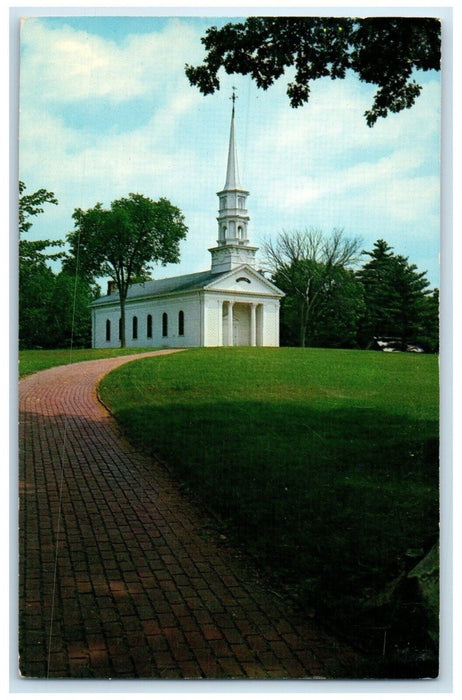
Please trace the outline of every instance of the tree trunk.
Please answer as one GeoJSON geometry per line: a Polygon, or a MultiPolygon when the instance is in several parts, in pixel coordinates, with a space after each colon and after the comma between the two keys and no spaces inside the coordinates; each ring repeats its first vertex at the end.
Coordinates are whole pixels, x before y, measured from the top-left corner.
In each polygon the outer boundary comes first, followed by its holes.
{"type": "Polygon", "coordinates": [[[308,316],[308,311],[304,300],[301,305],[300,312],[300,330],[299,339],[300,347],[304,348],[306,345],[306,335],[308,316]]]}

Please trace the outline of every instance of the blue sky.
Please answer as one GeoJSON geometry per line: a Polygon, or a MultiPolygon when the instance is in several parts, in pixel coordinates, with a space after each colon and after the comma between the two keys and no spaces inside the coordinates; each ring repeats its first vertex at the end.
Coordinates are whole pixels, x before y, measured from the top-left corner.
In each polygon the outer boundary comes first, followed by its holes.
{"type": "Polygon", "coordinates": [[[354,75],[342,81],[320,80],[312,84],[310,103],[297,110],[290,108],[285,92],[290,76],[283,77],[266,92],[259,90],[248,77],[223,75],[221,91],[206,97],[188,83],[183,65],[201,63],[204,53],[200,40],[208,26],[229,21],[222,17],[105,17],[32,17],[23,21],[21,34],[19,172],[30,193],[41,186],[53,191],[60,202],[35,220],[28,238],[63,238],[73,228],[72,213],[76,207],[89,208],[99,201],[104,204],[135,191],[155,199],[165,196],[182,209],[190,232],[181,247],[181,264],[153,270],[154,277],[186,273],[210,268],[209,248],[216,244],[217,191],[224,186],[232,86],[237,86],[236,129],[241,184],[249,190],[250,242],[258,246],[283,231],[317,228],[327,235],[335,228],[342,228],[346,236],[360,236],[367,251],[381,237],[428,275],[431,286],[439,286],[440,182],[441,77],[436,73],[419,74],[417,78],[425,87],[413,108],[379,121],[371,130],[362,116],[371,105],[375,88],[360,83],[354,75]]]}

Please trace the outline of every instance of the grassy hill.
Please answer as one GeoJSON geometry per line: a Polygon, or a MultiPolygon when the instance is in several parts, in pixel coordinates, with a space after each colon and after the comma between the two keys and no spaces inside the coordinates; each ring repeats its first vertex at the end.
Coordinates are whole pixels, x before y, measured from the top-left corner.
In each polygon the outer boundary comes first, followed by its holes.
{"type": "Polygon", "coordinates": [[[226,536],[244,545],[279,589],[294,596],[300,607],[389,661],[389,673],[403,676],[433,673],[436,652],[428,631],[429,622],[416,592],[409,593],[407,574],[438,540],[438,358],[430,355],[293,348],[222,348],[190,350],[176,355],[143,359],[114,371],[104,379],[99,390],[134,446],[167,462],[189,489],[222,518],[226,536]]]}

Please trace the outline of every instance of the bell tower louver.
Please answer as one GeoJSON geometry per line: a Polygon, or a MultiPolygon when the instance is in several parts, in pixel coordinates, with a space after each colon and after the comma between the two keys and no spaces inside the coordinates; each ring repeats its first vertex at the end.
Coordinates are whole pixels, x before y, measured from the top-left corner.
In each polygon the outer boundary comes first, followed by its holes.
{"type": "Polygon", "coordinates": [[[259,249],[248,245],[248,235],[247,231],[249,219],[246,207],[246,202],[249,192],[240,186],[234,125],[236,96],[233,90],[232,100],[233,104],[231,119],[225,187],[217,193],[219,200],[219,208],[217,220],[218,224],[218,238],[216,247],[209,249],[212,256],[212,272],[225,272],[245,264],[255,266],[255,252],[259,249]]]}

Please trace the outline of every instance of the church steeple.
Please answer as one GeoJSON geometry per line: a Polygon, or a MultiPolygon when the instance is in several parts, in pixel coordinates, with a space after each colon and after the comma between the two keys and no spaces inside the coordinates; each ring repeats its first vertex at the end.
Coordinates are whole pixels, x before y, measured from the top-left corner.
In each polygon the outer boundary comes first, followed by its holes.
{"type": "Polygon", "coordinates": [[[238,170],[237,153],[235,139],[234,125],[235,105],[236,96],[234,90],[232,96],[233,103],[231,121],[229,142],[227,170],[226,175],[226,181],[224,187],[224,191],[232,189],[240,189],[239,174],[238,170]]]}
{"type": "Polygon", "coordinates": [[[235,119],[235,105],[236,95],[233,87],[232,100],[233,104],[231,118],[225,187],[217,193],[219,198],[218,225],[218,247],[210,249],[212,256],[212,271],[222,272],[230,270],[243,264],[254,265],[255,251],[258,249],[248,245],[247,228],[249,219],[246,207],[246,200],[249,192],[242,188],[239,178],[237,154],[234,123],[235,119]]]}

